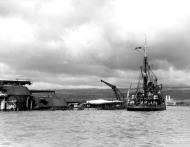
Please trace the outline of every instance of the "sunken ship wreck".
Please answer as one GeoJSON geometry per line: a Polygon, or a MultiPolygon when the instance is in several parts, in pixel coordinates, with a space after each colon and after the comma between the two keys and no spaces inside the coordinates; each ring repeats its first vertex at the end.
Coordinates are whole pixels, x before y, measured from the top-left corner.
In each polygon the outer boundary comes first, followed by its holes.
{"type": "Polygon", "coordinates": [[[68,106],[68,105],[64,98],[60,97],[57,96],[53,90],[31,90],[25,85],[31,85],[32,83],[31,81],[15,80],[0,80],[0,110],[3,111],[18,111],[37,110],[65,110],[70,109],[68,106]]]}
{"type": "Polygon", "coordinates": [[[34,106],[34,101],[29,90],[25,85],[31,85],[31,82],[29,81],[21,81],[15,80],[17,81],[7,80],[0,80],[0,110],[3,111],[9,111],[14,110],[12,111],[28,110],[32,110],[34,106]]]}
{"type": "Polygon", "coordinates": [[[135,48],[136,50],[141,49],[144,51],[144,56],[143,65],[140,67],[141,71],[138,82],[136,91],[134,95],[132,95],[132,97],[128,99],[127,106],[127,110],[130,111],[155,111],[166,110],[166,104],[165,99],[162,92],[162,84],[159,85],[158,83],[158,79],[151,69],[151,68],[148,62],[148,59],[146,51],[146,44],[145,47],[139,47],[135,48]]]}

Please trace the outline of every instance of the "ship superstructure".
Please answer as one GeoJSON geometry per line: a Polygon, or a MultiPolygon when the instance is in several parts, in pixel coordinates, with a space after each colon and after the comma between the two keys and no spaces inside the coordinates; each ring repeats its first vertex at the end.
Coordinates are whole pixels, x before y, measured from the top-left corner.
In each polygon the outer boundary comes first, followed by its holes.
{"type": "Polygon", "coordinates": [[[29,90],[25,85],[30,85],[31,83],[30,81],[16,80],[17,81],[7,80],[0,80],[0,110],[3,111],[9,111],[14,110],[12,111],[25,110],[31,110],[34,106],[34,101],[29,90]]]}
{"type": "Polygon", "coordinates": [[[134,49],[138,50],[140,49],[144,51],[144,55],[143,64],[140,68],[140,74],[139,79],[136,90],[135,95],[128,99],[127,106],[127,110],[132,111],[149,111],[166,110],[165,98],[164,97],[162,93],[162,84],[158,84],[158,79],[156,76],[153,72],[148,62],[148,59],[146,51],[146,45],[143,47],[138,47],[134,49]]]}

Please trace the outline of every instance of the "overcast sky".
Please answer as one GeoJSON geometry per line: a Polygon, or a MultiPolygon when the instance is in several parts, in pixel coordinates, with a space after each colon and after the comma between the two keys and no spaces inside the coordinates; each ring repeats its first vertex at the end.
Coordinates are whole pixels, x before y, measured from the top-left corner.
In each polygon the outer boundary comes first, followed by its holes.
{"type": "Polygon", "coordinates": [[[148,52],[149,60],[160,82],[166,85],[190,85],[190,12],[189,10],[190,2],[187,0],[94,0],[0,0],[0,79],[7,79],[11,80],[20,79],[27,79],[33,82],[32,88],[48,89],[55,88],[86,88],[105,87],[99,80],[103,79],[115,84],[119,87],[129,87],[131,82],[136,83],[139,75],[139,68],[143,56],[134,50],[135,47],[143,45],[146,35],[148,46],[148,52]]]}

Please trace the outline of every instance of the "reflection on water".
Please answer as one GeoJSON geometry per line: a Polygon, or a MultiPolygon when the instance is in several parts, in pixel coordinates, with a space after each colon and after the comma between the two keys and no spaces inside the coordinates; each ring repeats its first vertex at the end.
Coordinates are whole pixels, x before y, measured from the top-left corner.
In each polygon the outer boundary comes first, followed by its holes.
{"type": "Polygon", "coordinates": [[[160,147],[164,146],[190,146],[190,107],[169,107],[166,111],[154,112],[130,112],[125,110],[113,111],[90,110],[76,111],[42,111],[20,112],[0,112],[0,146],[5,147],[43,147],[103,147],[131,147],[138,146],[143,147],[156,146],[160,147]]]}

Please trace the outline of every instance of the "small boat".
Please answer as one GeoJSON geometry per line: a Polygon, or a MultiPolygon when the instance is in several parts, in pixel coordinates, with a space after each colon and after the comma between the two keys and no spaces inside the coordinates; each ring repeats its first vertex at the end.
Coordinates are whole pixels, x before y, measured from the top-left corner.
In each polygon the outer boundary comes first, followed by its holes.
{"type": "Polygon", "coordinates": [[[135,48],[136,50],[141,49],[144,51],[144,55],[143,66],[140,67],[141,70],[137,87],[134,96],[133,94],[131,98],[128,98],[127,103],[127,110],[130,111],[157,111],[166,110],[166,104],[165,99],[162,93],[162,84],[158,85],[158,80],[156,76],[151,69],[151,68],[148,62],[148,58],[146,54],[146,45],[143,47],[139,47],[135,48]]]}
{"type": "Polygon", "coordinates": [[[166,105],[169,106],[176,106],[176,103],[173,98],[170,98],[170,95],[166,95],[166,105]]]}

